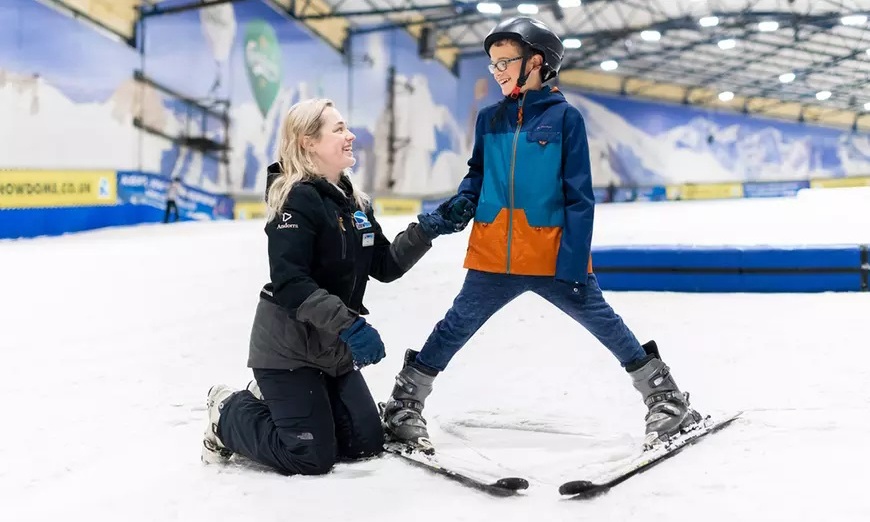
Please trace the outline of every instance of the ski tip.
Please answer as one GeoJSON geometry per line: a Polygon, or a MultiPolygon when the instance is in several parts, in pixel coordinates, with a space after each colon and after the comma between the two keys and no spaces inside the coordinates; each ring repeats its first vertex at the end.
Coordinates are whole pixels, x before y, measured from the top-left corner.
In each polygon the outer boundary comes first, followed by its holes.
{"type": "Polygon", "coordinates": [[[577,480],[564,483],[559,488],[559,493],[563,495],[575,495],[596,487],[595,484],[589,481],[583,480],[577,480]]]}
{"type": "Polygon", "coordinates": [[[518,477],[507,477],[499,479],[495,482],[495,486],[502,488],[508,489],[514,491],[526,490],[529,486],[529,482],[525,479],[518,477]]]}
{"type": "Polygon", "coordinates": [[[559,493],[566,496],[570,496],[570,498],[580,500],[593,498],[606,492],[611,488],[607,485],[597,484],[584,480],[578,480],[565,483],[560,486],[559,493]]]}

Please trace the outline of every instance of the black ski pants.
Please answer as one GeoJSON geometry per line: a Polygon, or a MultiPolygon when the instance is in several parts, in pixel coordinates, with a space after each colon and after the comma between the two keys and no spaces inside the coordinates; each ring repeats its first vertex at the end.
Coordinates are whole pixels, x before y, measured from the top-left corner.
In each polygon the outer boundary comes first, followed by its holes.
{"type": "Polygon", "coordinates": [[[228,449],[287,475],[299,474],[312,475],[327,473],[337,461],[358,459],[378,455],[383,451],[384,435],[377,407],[360,372],[355,370],[339,377],[332,377],[314,368],[301,368],[296,370],[276,370],[254,369],[253,374],[265,399],[259,400],[247,390],[234,394],[224,403],[218,425],[218,437],[228,449]]]}

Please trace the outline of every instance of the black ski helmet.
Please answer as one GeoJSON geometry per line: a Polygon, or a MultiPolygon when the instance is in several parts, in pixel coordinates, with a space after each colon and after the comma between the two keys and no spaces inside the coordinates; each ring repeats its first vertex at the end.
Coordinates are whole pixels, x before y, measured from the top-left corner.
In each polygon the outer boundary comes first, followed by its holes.
{"type": "Polygon", "coordinates": [[[564,47],[560,38],[546,25],[538,20],[528,17],[514,17],[502,21],[495,26],[486,37],[484,41],[485,52],[490,56],[490,48],[494,42],[506,39],[514,40],[543,55],[544,63],[541,69],[541,79],[545,82],[555,77],[559,72],[564,54],[564,47]]]}

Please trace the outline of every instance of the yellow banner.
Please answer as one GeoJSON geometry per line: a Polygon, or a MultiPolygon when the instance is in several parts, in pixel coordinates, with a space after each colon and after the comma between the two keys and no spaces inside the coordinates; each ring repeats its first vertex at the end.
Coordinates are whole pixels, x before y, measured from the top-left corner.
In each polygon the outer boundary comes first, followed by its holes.
{"type": "Polygon", "coordinates": [[[234,219],[264,219],[266,215],[266,209],[265,202],[261,201],[257,202],[249,201],[242,201],[236,200],[234,204],[234,219]]]}
{"type": "Polygon", "coordinates": [[[6,171],[0,170],[0,209],[91,206],[102,205],[113,205],[117,203],[117,186],[116,171],[6,171]]]}
{"type": "Polygon", "coordinates": [[[411,214],[416,215],[421,211],[422,203],[420,200],[403,198],[377,198],[373,201],[376,214],[385,215],[400,215],[411,214]]]}
{"type": "Polygon", "coordinates": [[[844,178],[819,179],[811,180],[810,184],[811,188],[845,188],[870,186],[870,177],[848,177],[844,178]]]}
{"type": "Polygon", "coordinates": [[[743,185],[740,183],[716,183],[714,184],[685,184],[679,187],[678,191],[679,197],[671,198],[671,191],[669,186],[669,199],[697,200],[710,199],[718,199],[743,198],[743,185]]]}

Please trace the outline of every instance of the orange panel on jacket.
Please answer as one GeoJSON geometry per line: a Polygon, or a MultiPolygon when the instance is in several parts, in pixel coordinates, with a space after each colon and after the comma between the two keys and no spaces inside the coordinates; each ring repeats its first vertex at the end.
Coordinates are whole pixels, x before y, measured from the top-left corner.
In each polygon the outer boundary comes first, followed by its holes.
{"type": "MultiPolygon", "coordinates": [[[[509,223],[507,209],[502,209],[492,223],[474,222],[464,264],[465,268],[488,272],[507,273],[522,275],[553,276],[555,272],[562,231],[561,227],[530,227],[522,209],[513,209],[513,221],[509,223]],[[513,232],[510,244],[510,267],[508,267],[508,228],[513,232]]],[[[590,255],[587,268],[588,273],[592,273],[592,263],[590,255]]]]}

